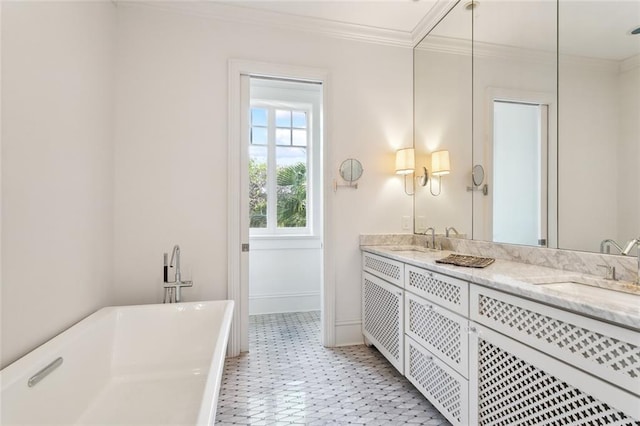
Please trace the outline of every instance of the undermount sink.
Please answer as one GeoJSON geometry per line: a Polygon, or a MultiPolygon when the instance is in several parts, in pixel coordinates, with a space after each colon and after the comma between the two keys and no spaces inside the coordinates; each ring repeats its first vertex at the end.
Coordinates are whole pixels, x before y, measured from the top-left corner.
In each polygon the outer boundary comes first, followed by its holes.
{"type": "Polygon", "coordinates": [[[547,277],[536,279],[532,279],[530,283],[547,287],[552,286],[559,289],[561,288],[568,289],[575,287],[576,291],[590,291],[585,288],[589,288],[607,292],[601,294],[607,294],[611,292],[616,293],[625,293],[640,296],[640,286],[630,282],[622,281],[608,280],[600,278],[585,276],[566,276],[556,277],[547,277]]]}
{"type": "Polygon", "coordinates": [[[625,286],[608,287],[606,288],[580,282],[572,281],[565,281],[561,282],[539,284],[553,291],[572,296],[578,296],[595,304],[613,303],[631,308],[640,309],[640,289],[635,284],[629,283],[629,287],[625,286]]]}

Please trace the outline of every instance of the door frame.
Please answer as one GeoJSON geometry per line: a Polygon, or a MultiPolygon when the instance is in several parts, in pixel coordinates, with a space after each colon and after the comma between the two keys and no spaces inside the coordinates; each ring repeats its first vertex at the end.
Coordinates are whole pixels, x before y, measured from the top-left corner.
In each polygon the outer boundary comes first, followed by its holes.
{"type": "Polygon", "coordinates": [[[248,308],[249,302],[248,279],[248,252],[242,252],[242,243],[248,243],[248,206],[248,201],[243,201],[242,194],[247,180],[248,154],[241,149],[243,133],[242,97],[243,93],[243,76],[263,76],[322,83],[322,148],[321,152],[322,176],[320,196],[322,200],[322,223],[321,227],[322,243],[321,312],[321,342],[325,347],[335,347],[335,265],[331,255],[332,235],[331,197],[324,197],[331,192],[331,171],[329,166],[328,121],[326,112],[328,85],[328,73],[324,70],[311,68],[245,60],[230,59],[228,69],[228,160],[227,164],[228,184],[228,235],[227,298],[234,301],[235,306],[227,350],[227,356],[232,357],[249,350],[248,331],[248,308]]]}
{"type": "MultiPolygon", "coordinates": [[[[547,142],[546,159],[547,176],[542,176],[542,180],[546,179],[547,193],[546,199],[541,201],[546,207],[546,222],[547,236],[547,248],[557,248],[558,234],[557,230],[558,218],[558,150],[557,103],[555,93],[529,91],[492,87],[487,87],[484,102],[485,108],[485,120],[482,149],[483,151],[482,158],[488,172],[487,181],[491,194],[493,189],[493,107],[494,101],[502,101],[518,103],[545,105],[547,109],[547,142]]],[[[493,198],[492,195],[483,200],[483,235],[491,241],[493,233],[493,198]]]]}

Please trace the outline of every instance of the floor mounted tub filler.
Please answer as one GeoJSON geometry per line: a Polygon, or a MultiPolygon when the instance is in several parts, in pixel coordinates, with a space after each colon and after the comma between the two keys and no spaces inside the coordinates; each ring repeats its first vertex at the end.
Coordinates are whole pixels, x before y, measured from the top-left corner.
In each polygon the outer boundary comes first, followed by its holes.
{"type": "Polygon", "coordinates": [[[208,425],[214,422],[216,409],[233,309],[233,301],[209,301],[189,303],[109,307],[101,309],[0,371],[1,400],[0,411],[0,425],[70,424],[149,425],[173,424],[187,425],[208,425]]]}

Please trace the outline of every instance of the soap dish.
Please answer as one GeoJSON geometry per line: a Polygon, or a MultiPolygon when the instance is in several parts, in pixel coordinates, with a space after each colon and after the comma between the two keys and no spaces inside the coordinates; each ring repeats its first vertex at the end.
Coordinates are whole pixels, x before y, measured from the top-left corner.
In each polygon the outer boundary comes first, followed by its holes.
{"type": "Polygon", "coordinates": [[[481,257],[466,255],[452,254],[442,259],[438,259],[434,262],[438,263],[449,264],[459,266],[477,268],[484,268],[495,262],[494,258],[481,257]]]}

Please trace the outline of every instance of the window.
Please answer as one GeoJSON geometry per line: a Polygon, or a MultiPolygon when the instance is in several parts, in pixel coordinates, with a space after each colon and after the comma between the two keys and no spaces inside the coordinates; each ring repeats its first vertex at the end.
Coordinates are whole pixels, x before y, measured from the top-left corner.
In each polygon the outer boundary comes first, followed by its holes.
{"type": "MultiPolygon", "coordinates": [[[[293,97],[290,90],[256,90],[252,84],[249,152],[250,230],[252,235],[314,235],[312,202],[314,197],[312,171],[317,168],[313,163],[313,126],[314,110],[313,103],[304,102],[304,92],[293,97]],[[273,95],[254,97],[255,92],[273,95]]],[[[262,85],[274,85],[264,81],[262,85]]],[[[299,85],[303,83],[287,83],[299,85]]]]}

